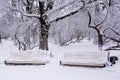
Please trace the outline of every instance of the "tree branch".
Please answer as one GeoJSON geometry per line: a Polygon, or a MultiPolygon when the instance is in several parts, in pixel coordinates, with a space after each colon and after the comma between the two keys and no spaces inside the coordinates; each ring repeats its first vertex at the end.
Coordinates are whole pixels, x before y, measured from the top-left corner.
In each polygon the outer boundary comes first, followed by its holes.
{"type": "Polygon", "coordinates": [[[23,5],[27,6],[25,2],[23,1],[25,0],[21,0],[23,4],[23,5]]]}
{"type": "Polygon", "coordinates": [[[15,11],[19,12],[22,16],[31,17],[41,18],[40,17],[40,15],[34,14],[28,14],[21,11],[17,9],[8,7],[11,9],[14,11],[15,11]]]}
{"type": "Polygon", "coordinates": [[[94,27],[97,27],[103,23],[104,23],[105,19],[106,20],[108,13],[108,9],[104,19],[94,27]]]}
{"type": "Polygon", "coordinates": [[[112,30],[113,32],[119,36],[120,36],[120,33],[118,32],[117,32],[111,28],[107,27],[109,28],[107,28],[102,32],[104,33],[108,30],[112,30]]]}
{"type": "Polygon", "coordinates": [[[57,18],[49,22],[50,23],[56,22],[65,18],[73,15],[77,13],[85,7],[82,7],[78,9],[67,14],[63,16],[57,18]]]}
{"type": "Polygon", "coordinates": [[[110,46],[112,47],[108,47],[108,48],[104,50],[106,51],[111,50],[120,50],[119,47],[120,49],[120,46],[110,46]]]}
{"type": "MultiPolygon", "coordinates": [[[[104,19],[99,23],[97,25],[93,26],[91,25],[92,19],[90,12],[85,8],[85,9],[87,12],[89,20],[88,25],[88,27],[94,28],[95,26],[96,28],[103,23],[106,19],[108,14],[108,9],[104,19]]],[[[102,4],[100,3],[96,5],[102,4]]]]}
{"type": "Polygon", "coordinates": [[[76,1],[80,1],[79,0],[75,0],[73,1],[72,1],[66,4],[62,5],[59,7],[51,11],[50,12],[48,15],[57,11],[59,11],[63,9],[76,2],[76,1]]]}
{"type": "Polygon", "coordinates": [[[88,27],[93,27],[95,26],[91,26],[91,23],[92,19],[90,14],[88,10],[86,9],[85,9],[87,12],[89,20],[88,25],[88,27]]]}
{"type": "Polygon", "coordinates": [[[114,38],[110,37],[106,35],[102,35],[105,37],[111,40],[119,43],[120,41],[120,40],[118,40],[114,38]]]}
{"type": "Polygon", "coordinates": [[[24,50],[25,49],[25,45],[24,42],[22,42],[18,39],[17,34],[18,34],[18,30],[20,28],[20,26],[18,26],[16,32],[14,36],[16,40],[18,41],[18,44],[19,44],[19,51],[20,49],[24,50]],[[22,47],[22,46],[24,46],[22,47]],[[24,48],[23,47],[24,47],[24,48]]]}

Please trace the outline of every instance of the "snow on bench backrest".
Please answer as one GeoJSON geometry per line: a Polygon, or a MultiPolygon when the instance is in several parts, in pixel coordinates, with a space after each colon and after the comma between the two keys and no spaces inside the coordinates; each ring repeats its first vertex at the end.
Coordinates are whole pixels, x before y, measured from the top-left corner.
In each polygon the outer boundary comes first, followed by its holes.
{"type": "Polygon", "coordinates": [[[108,52],[106,51],[80,51],[82,52],[78,52],[70,53],[72,52],[66,53],[65,52],[64,58],[66,59],[68,59],[71,60],[69,59],[73,60],[71,59],[77,60],[86,61],[90,61],[103,62],[107,62],[108,60],[108,52]]]}
{"type": "Polygon", "coordinates": [[[22,51],[14,52],[9,56],[12,58],[16,58],[14,57],[19,58],[35,58],[33,57],[38,58],[47,58],[51,57],[51,52],[47,51],[42,51],[38,50],[34,51],[30,50],[25,50],[27,51],[22,51]]]}
{"type": "Polygon", "coordinates": [[[30,56],[35,55],[50,55],[51,52],[47,51],[42,51],[38,50],[34,51],[30,50],[25,50],[27,51],[20,51],[12,53],[11,55],[22,56],[27,56],[32,55],[30,56]]]}

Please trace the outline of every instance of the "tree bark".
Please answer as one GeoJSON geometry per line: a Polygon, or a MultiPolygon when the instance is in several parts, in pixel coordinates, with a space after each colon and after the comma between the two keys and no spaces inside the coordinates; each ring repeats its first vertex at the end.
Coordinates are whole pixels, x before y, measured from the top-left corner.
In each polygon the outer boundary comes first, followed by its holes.
{"type": "Polygon", "coordinates": [[[103,42],[103,34],[102,36],[101,31],[96,27],[98,26],[93,27],[95,26],[90,26],[90,28],[94,29],[97,33],[98,44],[98,48],[101,50],[102,50],[103,42]]]}
{"type": "Polygon", "coordinates": [[[39,37],[39,49],[46,50],[48,50],[48,36],[49,32],[48,34],[50,25],[48,24],[47,24],[46,20],[47,16],[45,15],[44,4],[43,2],[39,1],[39,10],[40,16],[39,20],[41,24],[39,28],[40,32],[39,37]]]}
{"type": "Polygon", "coordinates": [[[1,33],[0,36],[0,43],[2,43],[1,33]]]}
{"type": "Polygon", "coordinates": [[[44,17],[40,17],[42,18],[39,18],[40,24],[41,22],[40,28],[39,41],[39,49],[46,50],[48,50],[48,36],[49,32],[48,34],[50,25],[47,25],[46,21],[45,21],[44,17]]]}
{"type": "Polygon", "coordinates": [[[41,28],[39,39],[39,45],[40,43],[39,48],[39,49],[46,50],[48,50],[48,31],[44,31],[46,30],[41,28]]]}
{"type": "Polygon", "coordinates": [[[99,44],[98,42],[100,49],[101,51],[102,49],[103,43],[103,39],[102,34],[98,33],[98,40],[99,44]]]}
{"type": "Polygon", "coordinates": [[[96,30],[98,37],[98,43],[100,50],[102,50],[103,42],[103,37],[100,31],[97,27],[93,27],[94,30],[96,30]]]}

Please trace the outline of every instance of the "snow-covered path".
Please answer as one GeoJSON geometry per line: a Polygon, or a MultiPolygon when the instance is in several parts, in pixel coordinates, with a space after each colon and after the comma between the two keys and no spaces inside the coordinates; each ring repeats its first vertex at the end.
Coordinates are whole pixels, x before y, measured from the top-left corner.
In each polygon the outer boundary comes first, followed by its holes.
{"type": "MultiPolygon", "coordinates": [[[[4,41],[2,45],[0,43],[0,80],[120,80],[120,61],[116,62],[118,63],[112,67],[100,68],[93,68],[79,67],[61,66],[59,65],[59,61],[62,57],[63,53],[70,51],[74,51],[89,50],[97,50],[97,47],[92,44],[92,43],[85,41],[83,43],[79,44],[73,44],[69,46],[60,47],[56,45],[50,44],[49,43],[50,49],[50,51],[52,51],[54,55],[55,56],[50,59],[50,63],[46,65],[40,65],[22,66],[7,66],[3,64],[3,61],[9,56],[11,52],[13,52],[17,50],[17,48],[13,46],[13,43],[9,41],[4,41]]],[[[116,55],[120,57],[120,52],[116,51],[111,51],[112,55],[116,55]]]]}

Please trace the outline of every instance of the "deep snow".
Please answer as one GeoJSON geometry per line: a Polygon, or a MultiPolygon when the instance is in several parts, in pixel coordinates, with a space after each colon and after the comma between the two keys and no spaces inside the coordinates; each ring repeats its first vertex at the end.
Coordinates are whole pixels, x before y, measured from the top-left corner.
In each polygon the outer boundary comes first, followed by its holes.
{"type": "MultiPolygon", "coordinates": [[[[118,60],[117,64],[103,68],[93,68],[83,67],[79,67],[73,66],[75,67],[65,66],[61,66],[59,65],[59,61],[61,60],[64,53],[69,52],[87,51],[96,51],[98,50],[97,46],[92,43],[92,41],[90,41],[84,40],[79,43],[75,43],[68,46],[65,46],[61,47],[57,45],[53,45],[53,43],[49,43],[50,50],[54,55],[55,56],[51,58],[49,63],[45,65],[38,65],[16,66],[8,66],[4,65],[4,61],[9,55],[15,51],[18,51],[18,49],[14,46],[12,41],[6,40],[8,41],[5,40],[4,39],[2,44],[0,44],[0,80],[120,80],[120,61],[118,60]]],[[[110,51],[111,53],[111,55],[115,55],[119,57],[120,60],[120,51],[110,51]]]]}

